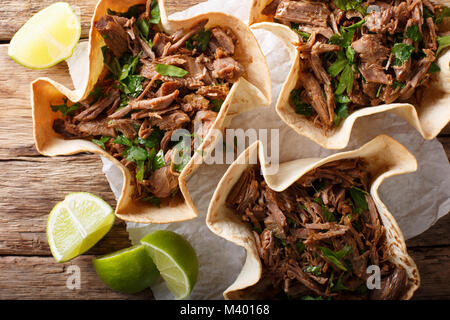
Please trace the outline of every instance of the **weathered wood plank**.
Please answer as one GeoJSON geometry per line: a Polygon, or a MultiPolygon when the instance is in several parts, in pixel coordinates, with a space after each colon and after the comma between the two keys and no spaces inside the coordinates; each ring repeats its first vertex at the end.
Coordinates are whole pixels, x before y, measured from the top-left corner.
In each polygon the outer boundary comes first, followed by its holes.
{"type": "Polygon", "coordinates": [[[429,248],[422,248],[408,249],[409,253],[416,263],[418,267],[421,278],[421,286],[415,294],[414,299],[450,299],[450,247],[429,248]]]}
{"type": "Polygon", "coordinates": [[[137,294],[123,294],[115,292],[104,285],[96,274],[91,262],[92,256],[82,256],[77,258],[70,262],[63,264],[58,264],[50,257],[15,257],[8,256],[0,258],[0,299],[56,299],[60,300],[67,299],[87,300],[100,299],[152,299],[152,294],[149,289],[137,294]],[[73,274],[73,270],[67,268],[71,266],[78,266],[80,271],[80,289],[69,289],[66,285],[69,276],[73,274]]]}
{"type": "Polygon", "coordinates": [[[448,214],[439,220],[429,229],[423,233],[407,241],[406,242],[408,248],[419,247],[444,246],[450,246],[450,238],[448,235],[450,228],[450,214],[448,214]]]}
{"type": "MultiPolygon", "coordinates": [[[[30,0],[26,1],[4,0],[1,5],[2,7],[0,11],[0,41],[9,41],[12,37],[23,24],[37,12],[55,2],[54,0],[30,0]]],[[[90,26],[90,22],[97,0],[65,0],[79,13],[82,29],[82,38],[87,38],[90,26]]],[[[183,10],[203,1],[201,0],[185,0],[181,1],[177,0],[167,0],[166,3],[169,14],[174,12],[183,10]]]]}
{"type": "MultiPolygon", "coordinates": [[[[63,200],[67,193],[77,191],[84,191],[93,193],[103,198],[114,208],[116,203],[105,177],[101,169],[102,165],[98,156],[84,154],[79,156],[50,158],[40,157],[26,158],[10,161],[0,161],[0,171],[2,175],[0,182],[0,222],[1,229],[0,236],[0,255],[50,255],[45,233],[47,216],[56,203],[63,200]]],[[[117,224],[105,238],[89,252],[93,254],[105,254],[126,247],[130,245],[124,224],[118,220],[117,224]]]]}
{"type": "MultiPolygon", "coordinates": [[[[137,298],[142,299],[151,298],[151,293],[147,291],[134,295],[122,295],[108,289],[96,275],[91,263],[92,256],[85,255],[77,258],[67,264],[58,264],[50,257],[0,257],[0,299],[130,299],[137,298]],[[67,290],[66,283],[68,277],[67,268],[72,265],[80,267],[81,281],[81,290],[67,290]]],[[[450,269],[446,266],[450,265],[450,246],[440,248],[420,248],[409,250],[411,255],[418,265],[423,284],[413,299],[448,299],[450,295],[450,269]]]]}

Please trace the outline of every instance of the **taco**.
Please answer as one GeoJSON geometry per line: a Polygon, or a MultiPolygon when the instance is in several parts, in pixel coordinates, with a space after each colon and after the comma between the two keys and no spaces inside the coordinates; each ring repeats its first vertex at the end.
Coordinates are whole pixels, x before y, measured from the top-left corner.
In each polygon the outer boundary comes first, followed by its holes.
{"type": "Polygon", "coordinates": [[[202,157],[208,154],[215,145],[213,130],[223,130],[232,117],[251,108],[269,105],[271,98],[270,77],[265,59],[253,35],[247,26],[234,17],[221,13],[210,13],[179,21],[168,20],[163,1],[128,0],[122,1],[103,0],[98,3],[93,16],[89,42],[89,73],[80,91],[72,91],[49,79],[39,79],[32,83],[32,102],[35,144],[40,153],[51,156],[90,152],[104,156],[120,168],[123,174],[123,188],[115,213],[124,220],[145,223],[167,223],[195,218],[197,213],[186,186],[186,178],[200,165],[202,157]],[[194,153],[189,138],[199,141],[194,153]],[[184,133],[173,139],[179,129],[184,129],[184,133]]]}
{"type": "Polygon", "coordinates": [[[348,143],[354,122],[360,117],[387,111],[397,114],[418,130],[426,140],[437,136],[450,120],[450,89],[448,85],[450,72],[450,53],[444,50],[450,43],[450,9],[444,6],[444,1],[401,0],[391,1],[350,1],[324,0],[318,1],[294,0],[254,1],[250,16],[250,23],[254,29],[265,29],[278,35],[288,47],[293,64],[278,99],[276,109],[282,120],[299,133],[311,139],[325,148],[334,149],[344,148],[348,143]]]}
{"type": "Polygon", "coordinates": [[[398,142],[387,136],[379,136],[357,150],[335,154],[323,159],[302,159],[280,164],[279,171],[274,175],[267,175],[262,145],[258,142],[249,147],[226,172],[214,194],[207,214],[207,225],[216,234],[245,248],[248,253],[243,268],[237,279],[223,294],[228,299],[391,299],[410,299],[420,284],[418,269],[408,254],[403,236],[394,218],[380,199],[377,190],[385,178],[417,170],[417,160],[398,142]],[[259,164],[251,164],[250,160],[258,155],[259,164]],[[376,269],[378,286],[374,277],[376,269]]]}

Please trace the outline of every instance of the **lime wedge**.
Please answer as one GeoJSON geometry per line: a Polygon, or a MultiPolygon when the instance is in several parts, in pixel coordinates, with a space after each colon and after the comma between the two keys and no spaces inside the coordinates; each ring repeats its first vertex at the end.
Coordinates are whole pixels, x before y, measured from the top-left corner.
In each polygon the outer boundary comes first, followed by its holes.
{"type": "Polygon", "coordinates": [[[145,246],[164,280],[168,288],[177,299],[184,299],[189,295],[196,282],[198,274],[198,263],[197,256],[192,246],[181,236],[173,232],[165,230],[158,230],[147,235],[141,239],[141,243],[145,246]]]}
{"type": "Polygon", "coordinates": [[[107,286],[114,290],[125,293],[135,293],[144,290],[154,283],[159,277],[159,273],[155,265],[143,245],[139,245],[125,249],[97,258],[93,259],[94,268],[101,279],[107,286]]]}
{"type": "Polygon", "coordinates": [[[18,63],[26,67],[36,69],[42,69],[50,67],[70,57],[73,53],[73,51],[80,38],[81,32],[81,26],[79,18],[70,5],[64,2],[57,2],[42,10],[36,14],[23,25],[11,40],[8,51],[9,56],[18,63]]]}
{"type": "Polygon", "coordinates": [[[115,220],[115,216],[112,208],[104,201],[100,198],[89,193],[78,192],[67,195],[64,201],[59,203],[54,207],[49,216],[47,226],[47,238],[51,252],[55,259],[59,262],[64,262],[72,259],[85,252],[98,242],[111,228],[115,220]]]}

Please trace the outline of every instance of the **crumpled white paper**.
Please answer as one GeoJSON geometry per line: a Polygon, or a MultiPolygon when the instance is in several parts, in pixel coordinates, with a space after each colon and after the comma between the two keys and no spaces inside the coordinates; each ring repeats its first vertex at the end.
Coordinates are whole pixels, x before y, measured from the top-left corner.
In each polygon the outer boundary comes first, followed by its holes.
{"type": "MultiPolygon", "coordinates": [[[[358,119],[353,129],[351,141],[346,150],[354,149],[383,133],[391,136],[406,146],[417,158],[420,167],[416,173],[393,177],[384,182],[380,189],[380,197],[396,218],[406,238],[411,238],[425,231],[450,210],[450,166],[442,145],[437,140],[425,141],[419,133],[402,119],[392,114],[384,113],[358,119]]],[[[245,259],[245,250],[215,235],[207,228],[205,221],[208,205],[217,184],[227,169],[227,165],[210,165],[202,164],[188,182],[188,187],[194,202],[199,212],[199,217],[191,221],[161,225],[149,225],[128,223],[127,228],[131,240],[135,245],[145,235],[153,230],[162,229],[172,230],[184,236],[194,247],[198,255],[200,267],[198,281],[190,296],[191,299],[223,299],[222,293],[235,280],[241,269],[245,259]]],[[[259,108],[233,118],[230,128],[256,128],[279,129],[280,162],[301,158],[326,156],[338,151],[323,149],[311,141],[299,135],[282,122],[275,111],[274,106],[290,66],[289,56],[283,42],[263,29],[254,32],[267,59],[271,73],[273,90],[273,102],[271,108],[259,108]]],[[[185,19],[200,13],[215,11],[220,11],[235,15],[246,23],[250,1],[234,0],[211,0],[172,15],[170,19],[185,19]]],[[[122,176],[120,170],[107,160],[102,158],[104,172],[116,197],[119,198],[122,187],[122,176]]],[[[156,299],[174,299],[161,280],[151,288],[156,299]]],[[[76,69],[80,59],[68,62],[71,69],[76,69]]],[[[71,72],[75,85],[81,81],[76,79],[79,72],[71,72]]]]}

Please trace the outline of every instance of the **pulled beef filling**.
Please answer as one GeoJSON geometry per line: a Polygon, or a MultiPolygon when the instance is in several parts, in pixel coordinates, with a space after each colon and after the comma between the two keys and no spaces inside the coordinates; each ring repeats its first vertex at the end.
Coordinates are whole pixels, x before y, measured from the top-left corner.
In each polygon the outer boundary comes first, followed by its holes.
{"type": "Polygon", "coordinates": [[[399,299],[405,292],[407,281],[406,270],[390,262],[390,254],[386,245],[385,230],[380,220],[376,206],[368,192],[370,179],[365,170],[366,163],[360,158],[330,162],[306,174],[283,192],[275,192],[268,187],[259,171],[258,166],[253,166],[246,170],[233,188],[226,201],[227,205],[231,208],[247,223],[251,225],[257,248],[263,267],[263,275],[258,284],[248,289],[257,298],[278,298],[282,297],[310,299],[399,299]],[[369,265],[377,265],[381,271],[381,289],[367,290],[366,281],[370,274],[366,271],[369,265]]]}
{"type": "Polygon", "coordinates": [[[184,139],[177,143],[170,140],[176,129],[187,129],[194,138],[188,141],[203,138],[213,124],[232,85],[243,73],[243,67],[234,57],[237,40],[232,31],[218,26],[205,30],[208,19],[200,21],[188,30],[181,29],[170,35],[163,33],[159,26],[160,19],[157,1],[149,0],[146,5],[133,6],[126,12],[120,13],[108,10],[108,14],[95,23],[95,27],[103,37],[106,45],[102,48],[106,70],[96,86],[87,99],[74,105],[66,100],[62,105],[52,106],[53,111],[62,113],[63,118],[54,121],[53,129],[68,139],[81,138],[92,140],[117,159],[136,176],[134,198],[159,205],[162,200],[177,200],[178,176],[193,155],[184,139]],[[202,123],[201,131],[193,133],[195,123],[202,123]],[[176,155],[179,161],[174,161],[176,155]]]}
{"type": "Polygon", "coordinates": [[[434,60],[442,49],[450,44],[450,35],[443,34],[439,36],[439,23],[450,15],[450,9],[441,5],[436,5],[427,0],[392,0],[388,1],[358,0],[345,1],[339,0],[299,1],[274,0],[263,10],[263,14],[270,15],[278,22],[288,26],[298,33],[299,39],[298,49],[300,53],[301,64],[300,77],[296,87],[291,93],[290,102],[296,112],[312,119],[314,123],[325,131],[337,126],[355,109],[365,106],[373,106],[398,102],[416,103],[419,94],[416,89],[427,86],[432,73],[440,71],[434,60]]]}

